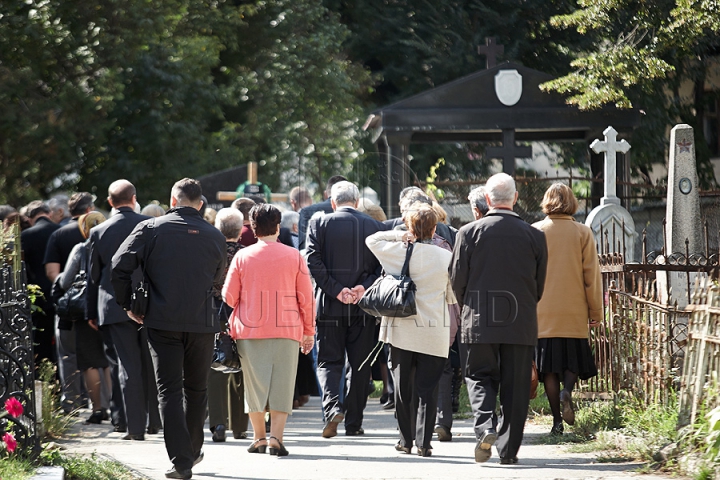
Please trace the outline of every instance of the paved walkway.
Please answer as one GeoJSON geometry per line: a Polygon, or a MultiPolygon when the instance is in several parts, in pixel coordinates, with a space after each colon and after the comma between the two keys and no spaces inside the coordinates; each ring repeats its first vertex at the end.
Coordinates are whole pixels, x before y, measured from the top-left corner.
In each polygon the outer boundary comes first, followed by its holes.
{"type": "MultiPolygon", "coordinates": [[[[205,436],[204,460],[193,469],[194,479],[424,479],[490,478],[510,479],[599,479],[614,480],[636,478],[647,480],[667,480],[671,477],[644,475],[636,472],[642,465],[635,463],[597,463],[595,454],[569,453],[566,446],[537,444],[546,434],[547,426],[527,425],[523,447],[519,453],[519,464],[512,466],[500,465],[495,449],[490,461],[484,464],[475,464],[473,457],[475,442],[470,419],[456,421],[453,431],[455,435],[452,442],[433,442],[433,456],[426,459],[394,451],[397,435],[393,412],[380,409],[378,399],[369,399],[364,425],[366,433],[363,437],[345,437],[341,426],[339,435],[332,439],[323,439],[321,433],[320,399],[314,396],[309,404],[294,412],[287,425],[285,444],[290,453],[288,457],[277,458],[273,456],[246,453],[251,440],[234,440],[232,436],[224,443],[213,443],[208,429],[205,436]]],[[[111,432],[110,425],[84,425],[79,421],[72,428],[68,437],[59,442],[70,453],[95,453],[115,459],[137,473],[138,478],[164,479],[164,471],[171,467],[165,450],[162,435],[147,435],[144,442],[120,440],[122,434],[111,432]]]]}

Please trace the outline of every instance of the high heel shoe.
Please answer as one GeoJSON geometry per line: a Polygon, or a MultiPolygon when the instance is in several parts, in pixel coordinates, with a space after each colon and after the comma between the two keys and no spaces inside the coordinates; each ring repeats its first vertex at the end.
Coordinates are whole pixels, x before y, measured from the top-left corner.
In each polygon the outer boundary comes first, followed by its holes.
{"type": "Polygon", "coordinates": [[[287,456],[289,454],[288,450],[286,450],[283,444],[275,437],[270,435],[270,439],[274,439],[278,444],[279,446],[277,447],[269,446],[269,454],[271,455],[275,455],[279,457],[283,456],[287,456]]]}
{"type": "Polygon", "coordinates": [[[263,445],[258,445],[259,442],[267,441],[267,440],[263,438],[254,441],[247,450],[250,453],[259,453],[263,454],[266,452],[267,444],[263,445]]]}

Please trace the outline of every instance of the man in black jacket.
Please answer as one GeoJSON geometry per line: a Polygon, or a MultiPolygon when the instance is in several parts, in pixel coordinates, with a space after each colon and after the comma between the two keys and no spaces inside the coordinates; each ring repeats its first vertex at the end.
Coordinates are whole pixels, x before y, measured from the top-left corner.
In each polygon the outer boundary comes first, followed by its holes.
{"type": "MultiPolygon", "coordinates": [[[[89,236],[90,250],[89,274],[87,292],[87,317],[93,326],[100,329],[113,358],[113,391],[113,421],[116,431],[127,431],[126,440],[143,440],[149,413],[148,433],[157,433],[161,425],[153,367],[147,342],[147,331],[131,320],[115,300],[115,294],[111,280],[112,274],[111,264],[113,256],[138,223],[151,218],[135,213],[136,189],[128,180],[117,180],[108,187],[108,203],[118,212],[107,221],[92,229],[89,236]],[[121,393],[116,395],[118,389],[121,393]]],[[[141,280],[141,273],[138,269],[134,275],[136,281],[141,280]]]]}
{"type": "Polygon", "coordinates": [[[27,215],[33,226],[21,232],[21,244],[27,269],[28,282],[40,286],[45,298],[37,298],[36,305],[41,309],[32,313],[34,350],[36,367],[41,359],[48,359],[55,363],[57,357],[53,348],[54,326],[54,306],[50,300],[52,284],[46,275],[43,261],[48,241],[53,232],[61,227],[50,219],[51,210],[49,206],[41,201],[33,201],[27,205],[27,215]]]}
{"type": "Polygon", "coordinates": [[[347,181],[347,179],[340,175],[335,175],[328,180],[324,194],[325,200],[321,202],[304,207],[299,210],[298,233],[298,249],[301,250],[306,249],[307,231],[310,220],[315,213],[321,211],[327,214],[332,213],[333,211],[330,198],[332,186],[341,181],[347,181]]]}
{"type": "Polygon", "coordinates": [[[312,221],[309,226],[306,256],[309,269],[316,283],[317,318],[318,378],[322,391],[323,410],[325,422],[323,437],[329,438],[337,435],[337,426],[340,421],[345,420],[346,435],[360,435],[364,433],[362,428],[363,412],[366,405],[371,371],[370,361],[366,362],[376,342],[374,317],[367,316],[356,304],[366,289],[372,285],[378,274],[379,263],[366,246],[365,239],[370,235],[385,228],[381,223],[356,210],[359,199],[359,189],[352,183],[344,181],[334,184],[331,193],[331,202],[335,212],[312,221]],[[340,394],[339,390],[347,353],[348,366],[344,405],[339,402],[340,394]]]}
{"type": "Polygon", "coordinates": [[[526,223],[512,209],[518,198],[514,181],[509,175],[502,173],[489,178],[485,188],[485,197],[490,210],[483,218],[462,227],[458,233],[450,266],[452,287],[462,307],[461,337],[467,348],[466,359],[466,382],[475,420],[476,441],[475,462],[486,462],[491,456],[491,447],[496,441],[501,464],[517,464],[517,455],[522,439],[529,402],[531,368],[537,337],[537,324],[536,307],[542,293],[546,276],[547,250],[544,234],[526,223]],[[498,429],[495,411],[498,390],[503,414],[502,421],[498,429]]]}
{"type": "Polygon", "coordinates": [[[220,328],[212,293],[213,282],[222,282],[226,261],[226,243],[222,233],[203,219],[199,213],[202,192],[199,181],[187,178],[176,182],[171,191],[171,208],[164,216],[141,222],[119,248],[112,260],[112,282],[117,302],[128,314],[130,318],[146,327],[160,396],[160,405],[163,415],[165,445],[174,467],[165,473],[167,478],[189,479],[192,475],[192,467],[202,459],[203,429],[207,405],[207,382],[213,351],[214,335],[220,328]],[[143,271],[149,283],[149,304],[144,317],[131,313],[132,274],[139,266],[143,271]]]}

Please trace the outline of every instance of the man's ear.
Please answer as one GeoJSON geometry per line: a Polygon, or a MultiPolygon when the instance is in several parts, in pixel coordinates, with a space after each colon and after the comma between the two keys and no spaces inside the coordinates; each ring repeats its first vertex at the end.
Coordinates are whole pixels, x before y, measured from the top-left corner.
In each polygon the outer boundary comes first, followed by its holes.
{"type": "Polygon", "coordinates": [[[334,199],[331,198],[331,206],[334,212],[337,208],[337,206],[334,200],[334,199]]]}
{"type": "Polygon", "coordinates": [[[197,210],[200,211],[202,209],[204,202],[201,200],[200,199],[198,206],[197,205],[197,210]]]}
{"type": "Polygon", "coordinates": [[[176,207],[177,203],[177,199],[176,198],[171,196],[170,203],[170,207],[172,208],[176,207]]]}
{"type": "Polygon", "coordinates": [[[516,191],[514,197],[514,198],[513,204],[514,206],[517,201],[519,197],[519,193],[520,192],[516,191]]]}
{"type": "Polygon", "coordinates": [[[112,207],[110,208],[114,208],[114,205],[113,204],[110,196],[108,196],[107,199],[108,204],[112,207]]]}

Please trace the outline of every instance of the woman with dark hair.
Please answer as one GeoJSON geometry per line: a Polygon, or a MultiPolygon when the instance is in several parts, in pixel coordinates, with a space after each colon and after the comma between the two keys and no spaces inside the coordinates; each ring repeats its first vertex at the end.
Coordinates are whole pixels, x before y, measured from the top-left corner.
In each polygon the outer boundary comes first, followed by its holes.
{"type": "Polygon", "coordinates": [[[268,447],[271,455],[285,456],[289,453],[283,444],[283,434],[288,415],[292,413],[292,408],[299,347],[305,355],[313,348],[315,329],[314,320],[315,312],[312,288],[306,263],[297,250],[277,242],[282,213],[270,204],[258,204],[249,211],[250,224],[258,242],[239,251],[231,263],[222,291],[223,300],[234,309],[229,320],[231,337],[236,340],[243,370],[246,410],[253,428],[254,438],[248,452],[253,453],[264,453],[268,447]],[[267,405],[271,418],[270,438],[266,439],[264,414],[267,405]]]}
{"type": "Polygon", "coordinates": [[[431,207],[423,205],[406,211],[404,218],[409,231],[395,230],[378,232],[366,238],[366,244],[388,274],[399,275],[405,261],[407,248],[413,244],[409,266],[409,273],[416,286],[416,315],[404,318],[381,317],[380,340],[390,345],[388,361],[395,385],[395,406],[400,438],[395,450],[410,454],[414,442],[419,456],[428,457],[432,454],[431,441],[434,431],[439,381],[444,369],[449,350],[451,333],[448,305],[457,303],[450,287],[448,271],[452,252],[432,244],[438,216],[431,207]]]}
{"type": "Polygon", "coordinates": [[[563,420],[570,425],[574,424],[575,416],[572,401],[572,391],[578,378],[585,380],[598,374],[588,337],[590,328],[599,325],[603,315],[601,275],[595,242],[590,228],[574,220],[573,216],[579,205],[569,186],[555,182],[545,193],[541,208],[548,217],[532,225],[545,233],[548,252],[547,275],[543,295],[537,306],[538,330],[537,364],[540,381],[543,381],[553,416],[553,426],[550,433],[557,436],[563,434],[563,420]],[[559,390],[561,379],[563,383],[563,390],[559,390]]]}

